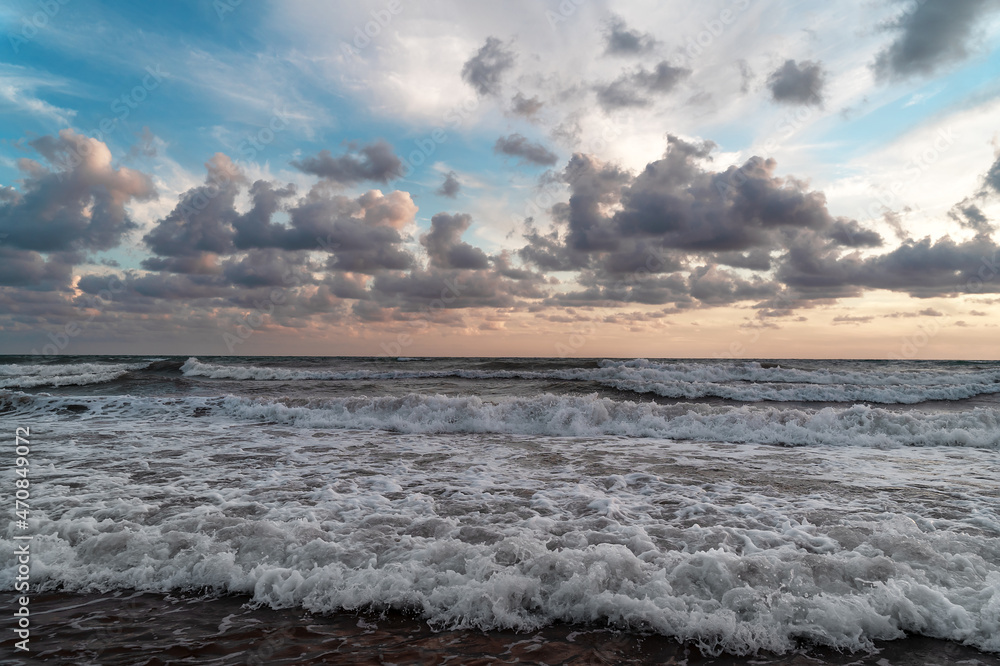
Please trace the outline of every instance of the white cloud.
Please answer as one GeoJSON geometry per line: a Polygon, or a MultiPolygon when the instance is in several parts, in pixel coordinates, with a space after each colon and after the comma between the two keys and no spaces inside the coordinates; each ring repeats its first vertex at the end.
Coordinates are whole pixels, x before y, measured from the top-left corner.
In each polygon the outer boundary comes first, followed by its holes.
{"type": "Polygon", "coordinates": [[[0,105],[7,106],[7,112],[24,114],[53,121],[61,127],[69,127],[76,111],[54,105],[44,100],[39,96],[38,91],[43,90],[65,92],[69,83],[63,79],[35,71],[25,67],[0,63],[0,105]]]}

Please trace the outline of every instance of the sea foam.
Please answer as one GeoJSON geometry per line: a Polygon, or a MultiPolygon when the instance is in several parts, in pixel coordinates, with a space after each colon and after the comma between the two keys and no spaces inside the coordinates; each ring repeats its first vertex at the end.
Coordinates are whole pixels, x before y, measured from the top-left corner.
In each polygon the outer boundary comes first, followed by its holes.
{"type": "Polygon", "coordinates": [[[1000,450],[1000,410],[988,408],[954,411],[893,410],[865,405],[815,408],[747,405],[737,406],[684,403],[665,405],[592,396],[539,395],[525,398],[500,398],[488,401],[476,396],[419,395],[314,399],[276,399],[229,396],[169,398],[142,396],[90,396],[68,397],[0,392],[0,410],[34,414],[73,412],[76,419],[141,419],[211,415],[234,422],[278,423],[293,426],[416,433],[486,433],[584,437],[601,436],[652,437],[673,439],[804,446],[824,445],[887,448],[902,446],[953,446],[1000,450]]]}

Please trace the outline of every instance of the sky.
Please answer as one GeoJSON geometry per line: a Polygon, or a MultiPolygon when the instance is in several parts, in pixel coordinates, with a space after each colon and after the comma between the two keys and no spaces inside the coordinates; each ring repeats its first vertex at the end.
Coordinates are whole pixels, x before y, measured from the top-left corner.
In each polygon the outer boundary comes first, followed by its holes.
{"type": "Polygon", "coordinates": [[[1000,359],[1000,260],[996,229],[1000,214],[1000,0],[683,1],[513,0],[504,3],[287,0],[180,0],[169,3],[15,0],[0,9],[0,354],[116,354],[961,359],[1000,359]]]}

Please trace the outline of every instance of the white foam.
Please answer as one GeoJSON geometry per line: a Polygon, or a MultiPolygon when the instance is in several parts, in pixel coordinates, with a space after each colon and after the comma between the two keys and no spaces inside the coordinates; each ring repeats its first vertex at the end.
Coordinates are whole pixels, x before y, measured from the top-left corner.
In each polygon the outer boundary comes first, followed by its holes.
{"type": "Polygon", "coordinates": [[[692,399],[715,397],[744,402],[870,402],[884,404],[914,404],[927,401],[967,399],[979,395],[1000,393],[1000,369],[978,370],[886,370],[882,369],[841,371],[766,367],[757,362],[708,363],[653,362],[642,359],[627,361],[602,361],[599,368],[571,368],[540,371],[455,369],[435,370],[311,370],[296,368],[209,364],[192,357],[181,368],[186,376],[218,379],[303,381],[390,380],[434,378],[559,380],[594,382],[617,390],[653,394],[669,398],[692,399]]]}
{"type": "Polygon", "coordinates": [[[620,401],[596,396],[561,396],[546,394],[525,398],[499,398],[491,403],[475,396],[420,395],[283,400],[229,396],[169,398],[142,396],[62,396],[12,394],[0,395],[0,403],[25,414],[57,412],[71,405],[85,405],[88,409],[75,415],[75,419],[143,419],[188,416],[199,413],[237,422],[270,422],[315,428],[382,430],[406,433],[485,433],[558,436],[618,436],[805,446],[851,446],[882,449],[904,446],[948,446],[1000,450],[1000,410],[989,408],[940,412],[912,410],[898,411],[863,405],[814,409],[767,406],[725,406],[688,403],[665,405],[649,402],[620,401]]]}
{"type": "MultiPolygon", "coordinates": [[[[76,422],[38,416],[31,424],[47,435],[33,443],[32,580],[44,590],[106,591],[124,589],[165,592],[202,589],[249,594],[257,603],[322,611],[389,607],[417,611],[435,627],[530,630],[554,622],[613,624],[700,642],[710,652],[746,654],[762,649],[786,653],[800,640],[855,651],[910,632],[953,640],[1000,652],[1000,532],[981,527],[983,519],[998,524],[993,482],[1000,469],[994,452],[971,449],[908,449],[874,452],[856,447],[790,450],[770,447],[685,444],[655,439],[557,439],[529,436],[331,434],[302,427],[260,426],[176,414],[170,420],[92,420],[86,429],[76,422]]],[[[16,572],[12,525],[0,537],[0,589],[11,590],[16,572]]]]}
{"type": "Polygon", "coordinates": [[[113,364],[91,363],[74,363],[72,364],[39,364],[35,365],[13,364],[0,365],[0,388],[33,388],[43,386],[57,386],[84,385],[102,383],[119,378],[131,370],[142,368],[146,364],[113,364]]]}

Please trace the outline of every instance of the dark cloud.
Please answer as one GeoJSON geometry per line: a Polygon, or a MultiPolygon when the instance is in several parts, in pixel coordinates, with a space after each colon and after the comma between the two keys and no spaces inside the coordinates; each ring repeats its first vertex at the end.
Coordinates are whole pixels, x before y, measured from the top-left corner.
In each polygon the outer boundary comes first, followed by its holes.
{"type": "Polygon", "coordinates": [[[906,241],[897,248],[884,254],[868,257],[855,253],[843,256],[832,247],[797,241],[782,259],[776,275],[780,280],[809,298],[838,298],[847,295],[859,295],[863,289],[880,289],[903,292],[918,298],[945,296],[966,293],[1000,293],[1000,249],[988,237],[979,236],[969,241],[958,244],[947,236],[934,242],[927,238],[917,241],[906,241]]]}
{"type": "Polygon", "coordinates": [[[251,208],[242,214],[235,211],[235,199],[246,180],[225,156],[218,156],[208,165],[209,171],[206,183],[185,193],[177,207],[157,224],[144,239],[156,256],[144,260],[143,267],[152,270],[189,274],[217,274],[224,270],[216,258],[249,250],[324,251],[329,254],[327,270],[373,273],[383,270],[403,270],[412,266],[414,257],[402,247],[405,240],[399,230],[413,221],[417,209],[408,193],[396,191],[384,194],[377,190],[371,190],[355,198],[325,193],[317,188],[296,203],[288,202],[296,192],[294,186],[278,187],[262,180],[250,186],[251,208]],[[288,215],[288,223],[275,219],[278,212],[288,215]]]}
{"type": "MultiPolygon", "coordinates": [[[[422,240],[432,259],[428,270],[418,269],[405,244],[412,240],[403,230],[414,223],[417,209],[408,193],[372,190],[354,197],[340,195],[323,182],[301,196],[293,186],[264,181],[250,182],[226,156],[219,154],[208,162],[205,182],[182,194],[169,214],[158,220],[144,239],[151,253],[142,263],[144,271],[126,270],[114,275],[83,274],[74,283],[73,265],[99,260],[91,255],[119,241],[125,230],[107,238],[86,229],[34,251],[18,227],[5,226],[6,242],[0,245],[0,299],[9,323],[12,317],[48,326],[79,319],[94,297],[107,290],[110,278],[120,280],[122,288],[87,321],[97,335],[109,327],[141,335],[151,325],[160,333],[176,330],[216,335],[250,311],[268,311],[267,321],[294,328],[339,321],[352,316],[349,301],[366,304],[355,308],[353,317],[368,320],[409,316],[442,301],[442,290],[455,289],[460,295],[453,299],[444,291],[453,326],[464,325],[461,308],[514,307],[528,299],[542,298],[543,275],[512,265],[508,254],[492,259],[460,238],[472,220],[464,215],[435,215],[430,232],[422,240]],[[245,193],[250,195],[249,208],[236,210],[245,193]],[[83,294],[74,296],[71,283],[83,294]]],[[[76,186],[76,196],[84,197],[86,182],[102,186],[114,204],[133,201],[152,192],[146,175],[111,168],[108,152],[98,152],[58,174],[31,160],[22,163],[28,185],[23,192],[10,187],[0,188],[0,202],[7,216],[31,203],[36,181],[50,193],[57,192],[58,180],[76,186]]],[[[39,143],[38,151],[48,160],[60,160],[72,146],[52,140],[39,143]]],[[[104,212],[92,196],[87,213],[104,212]]]]}
{"type": "Polygon", "coordinates": [[[856,220],[837,219],[830,227],[826,236],[842,246],[855,248],[866,247],[878,247],[884,244],[883,238],[875,231],[862,228],[856,220]]]}
{"type": "Polygon", "coordinates": [[[584,305],[614,307],[626,302],[649,305],[661,305],[671,303],[679,310],[694,308],[700,305],[717,306],[748,300],[758,300],[775,296],[780,290],[780,284],[756,276],[748,280],[712,265],[696,266],[688,272],[657,273],[649,270],[639,271],[631,274],[615,275],[601,271],[583,271],[578,280],[583,290],[552,296],[548,302],[557,305],[584,305]]]}
{"type": "Polygon", "coordinates": [[[456,198],[461,188],[461,184],[457,177],[456,172],[450,171],[446,176],[441,186],[435,191],[439,195],[452,198],[456,198]]]}
{"type": "Polygon", "coordinates": [[[42,136],[28,143],[48,162],[48,166],[24,157],[17,162],[23,176],[21,191],[5,188],[0,199],[0,230],[8,247],[41,252],[65,252],[87,250],[106,250],[117,246],[125,235],[138,227],[125,209],[130,202],[148,200],[157,195],[148,175],[126,168],[113,168],[111,154],[104,143],[64,129],[56,136],[42,136]]]}
{"type": "Polygon", "coordinates": [[[717,264],[765,272],[773,267],[772,253],[782,254],[794,242],[834,254],[845,248],[881,246],[881,236],[851,220],[830,216],[823,193],[810,191],[802,181],[775,176],[776,162],[753,157],[741,166],[716,172],[706,169],[714,144],[691,143],[670,135],[666,155],[635,175],[586,155],[575,154],[560,177],[570,186],[569,202],[553,205],[551,212],[558,225],[545,234],[530,226],[524,237],[528,244],[518,252],[523,260],[544,270],[581,271],[584,290],[560,298],[581,302],[608,302],[617,299],[648,303],[712,304],[757,298],[762,300],[779,293],[779,283],[762,277],[749,280],[719,268],[717,264]],[[638,275],[647,276],[633,285],[615,286],[638,275]]]}
{"type": "Polygon", "coordinates": [[[327,265],[328,270],[357,272],[373,274],[383,270],[405,270],[413,265],[413,256],[402,247],[404,239],[399,230],[412,223],[417,209],[408,193],[396,191],[385,195],[375,189],[356,198],[340,197],[314,197],[288,209],[290,219],[289,226],[273,224],[273,235],[267,246],[288,250],[326,250],[331,255],[327,265]]]}
{"type": "Polygon", "coordinates": [[[483,96],[499,94],[502,75],[507,70],[513,67],[516,57],[514,52],[510,50],[496,37],[488,37],[485,43],[463,66],[461,74],[463,80],[472,86],[478,94],[483,96]]]}
{"type": "Polygon", "coordinates": [[[461,236],[471,225],[472,217],[467,214],[454,214],[438,213],[431,218],[432,226],[430,232],[421,237],[420,242],[426,248],[432,267],[444,269],[486,269],[490,263],[483,251],[460,240],[461,236]]]}
{"type": "Polygon", "coordinates": [[[877,75],[883,80],[904,78],[915,75],[928,75],[946,65],[965,59],[969,54],[970,43],[977,27],[982,25],[983,20],[987,14],[1000,8],[998,0],[923,0],[916,3],[908,3],[899,18],[884,27],[899,33],[893,42],[877,56],[872,66],[877,75]]]}
{"type": "Polygon", "coordinates": [[[524,96],[521,92],[517,92],[511,100],[511,112],[516,115],[531,119],[545,105],[535,96],[528,98],[524,96]]]}
{"type": "Polygon", "coordinates": [[[674,89],[679,82],[691,74],[691,70],[685,68],[672,66],[666,61],[661,61],[652,72],[641,67],[636,71],[623,73],[620,77],[609,83],[596,86],[597,98],[600,105],[606,110],[612,110],[620,108],[648,106],[652,103],[651,95],[663,95],[674,89]]]}
{"type": "Polygon", "coordinates": [[[589,262],[589,253],[617,248],[621,236],[608,223],[605,213],[606,208],[619,202],[621,198],[622,188],[632,180],[632,175],[615,165],[601,163],[590,155],[574,154],[563,172],[563,178],[570,185],[571,195],[567,204],[559,204],[553,207],[553,215],[568,226],[565,246],[568,251],[578,255],[573,262],[585,267],[589,262]]]}
{"type": "Polygon", "coordinates": [[[872,316],[840,315],[833,318],[834,325],[847,323],[858,324],[870,323],[876,318],[872,316]]]}
{"type": "Polygon", "coordinates": [[[514,267],[511,263],[511,253],[505,249],[499,254],[492,257],[492,263],[496,272],[504,277],[517,281],[522,281],[526,280],[537,281],[542,279],[542,276],[525,268],[514,267]]]}
{"type": "Polygon", "coordinates": [[[748,252],[725,252],[708,255],[707,259],[712,263],[718,264],[735,268],[740,268],[757,271],[767,271],[771,269],[772,265],[770,251],[763,248],[759,248],[748,252]]]}
{"type": "MultiPolygon", "coordinates": [[[[909,238],[909,235],[903,226],[902,217],[899,213],[885,208],[882,219],[893,231],[896,236],[899,240],[905,240],[909,238]]],[[[909,207],[904,207],[904,212],[909,212],[909,207]]]]}
{"type": "Polygon", "coordinates": [[[957,222],[962,226],[966,228],[974,231],[978,234],[990,234],[996,230],[996,226],[989,221],[978,205],[968,198],[954,206],[948,213],[949,217],[957,222]]]}
{"type": "Polygon", "coordinates": [[[612,218],[615,237],[631,236],[653,238],[660,247],[692,251],[723,252],[775,247],[779,245],[783,230],[809,229],[818,231],[832,228],[835,222],[827,210],[823,193],[808,191],[803,183],[792,179],[780,179],[773,174],[777,164],[772,160],[751,159],[741,167],[731,167],[723,172],[705,171],[698,163],[698,159],[707,157],[712,144],[691,144],[671,135],[668,139],[670,147],[664,159],[649,164],[622,193],[621,208],[612,218]]]}
{"type": "Polygon", "coordinates": [[[606,46],[605,55],[641,55],[655,50],[658,42],[651,34],[628,28],[624,20],[618,16],[613,16],[608,23],[605,33],[606,46]]]}
{"type": "Polygon", "coordinates": [[[430,318],[439,310],[456,310],[468,308],[511,308],[516,306],[524,299],[541,299],[545,294],[538,289],[538,280],[510,280],[492,270],[442,270],[433,268],[427,271],[415,270],[405,273],[388,273],[377,276],[373,281],[371,289],[372,298],[380,307],[396,309],[401,312],[421,313],[430,318]]]}
{"type": "Polygon", "coordinates": [[[767,82],[773,101],[780,103],[806,105],[818,105],[823,103],[823,89],[825,82],[825,74],[820,63],[809,61],[798,63],[794,60],[787,60],[784,64],[769,75],[767,82]]]}
{"type": "Polygon", "coordinates": [[[29,250],[19,250],[9,247],[0,246],[0,286],[26,287],[39,291],[66,290],[71,282],[73,264],[79,263],[79,257],[60,253],[51,254],[47,259],[37,252],[29,250]]]}
{"type": "Polygon", "coordinates": [[[998,157],[985,176],[985,187],[992,189],[994,193],[1000,193],[1000,157],[998,157]]]}
{"type": "Polygon", "coordinates": [[[775,283],[757,276],[750,280],[742,278],[731,272],[720,269],[713,265],[695,267],[689,278],[689,295],[706,305],[723,305],[741,301],[756,300],[772,297],[779,291],[779,286],[775,283]]]}
{"type": "Polygon", "coordinates": [[[240,287],[254,288],[259,287],[287,287],[291,285],[309,284],[314,282],[311,271],[320,267],[310,265],[306,253],[295,253],[269,248],[261,250],[252,250],[239,257],[233,257],[222,263],[222,274],[228,283],[240,287]]]}
{"type": "Polygon", "coordinates": [[[74,266],[87,262],[88,253],[115,248],[131,232],[138,228],[126,209],[129,204],[154,198],[157,194],[148,175],[126,168],[113,168],[110,152],[103,142],[63,129],[57,136],[43,136],[28,142],[46,163],[23,157],[16,164],[22,173],[21,190],[0,185],[0,285],[28,288],[35,293],[47,291],[65,291],[70,288],[74,266]]]}
{"type": "Polygon", "coordinates": [[[494,146],[494,152],[497,153],[520,158],[522,162],[546,166],[554,165],[557,161],[557,155],[539,143],[533,143],[521,134],[512,134],[506,137],[499,137],[494,146]]]}
{"type": "MultiPolygon", "coordinates": [[[[218,153],[205,165],[208,172],[205,185],[195,187],[182,194],[177,206],[144,237],[145,242],[156,255],[187,258],[189,263],[206,253],[223,254],[233,251],[233,223],[238,216],[234,208],[235,200],[244,177],[226,155],[218,153]]],[[[153,258],[143,263],[148,268],[159,270],[172,270],[169,266],[153,258]]],[[[186,269],[175,272],[203,272],[186,269]]]]}
{"type": "MultiPolygon", "coordinates": [[[[152,273],[144,275],[126,275],[123,281],[129,294],[148,299],[159,299],[167,301],[183,301],[190,305],[200,305],[204,307],[221,306],[225,304],[225,297],[235,291],[218,275],[209,275],[166,273],[152,273]]],[[[88,276],[88,280],[81,279],[80,289],[87,293],[96,294],[107,282],[98,276],[88,276]]]]}
{"type": "Polygon", "coordinates": [[[402,175],[402,161],[395,154],[392,147],[384,141],[380,140],[358,148],[352,144],[349,148],[350,152],[334,158],[328,150],[322,150],[316,157],[309,157],[290,163],[303,172],[315,175],[330,181],[342,184],[352,184],[364,181],[387,182],[402,175]]]}
{"type": "MultiPolygon", "coordinates": [[[[118,271],[124,288],[94,321],[110,327],[124,313],[142,314],[142,321],[161,325],[165,316],[213,331],[221,319],[252,310],[280,293],[271,315],[279,325],[302,327],[339,321],[404,323],[426,318],[450,326],[469,326],[462,309],[491,308],[500,320],[513,309],[540,312],[553,307],[584,309],[628,303],[663,306],[662,314],[750,302],[761,322],[790,316],[795,310],[882,288],[922,298],[1000,292],[1000,255],[978,194],[953,207],[952,218],[977,233],[973,240],[911,240],[884,252],[882,236],[853,220],[830,215],[824,195],[797,178],[777,175],[776,162],[755,157],[739,165],[713,166],[714,144],[668,136],[665,154],[635,173],[585,154],[575,154],[558,174],[550,171],[544,181],[570,193],[547,209],[554,226],[541,231],[528,217],[524,248],[492,256],[461,239],[473,220],[463,213],[433,215],[429,230],[418,239],[429,259],[424,265],[408,249],[417,209],[408,192],[373,190],[347,197],[325,180],[302,194],[294,186],[261,180],[253,183],[222,153],[209,160],[205,182],[182,194],[171,212],[157,221],[144,239],[151,253],[137,270],[118,271]],[[570,289],[555,287],[558,270],[576,274],[570,289]]],[[[109,275],[86,274],[74,279],[73,266],[100,261],[100,252],[117,246],[133,226],[124,206],[154,195],[147,175],[111,167],[110,153],[98,142],[83,160],[71,161],[81,138],[71,132],[33,144],[46,163],[22,159],[23,189],[0,188],[0,305],[18,325],[47,315],[46,324],[78,316],[83,299],[107,289],[109,275]],[[48,238],[23,221],[32,214],[61,238],[48,238]],[[41,205],[43,192],[54,199],[50,208],[41,205]]],[[[323,171],[324,153],[299,167],[340,183],[375,164],[363,148],[355,154],[325,160],[339,166],[323,171]]],[[[557,157],[516,133],[497,142],[497,152],[550,166],[557,157]]],[[[452,171],[438,192],[446,196],[458,180],[452,171]]],[[[913,316],[940,316],[930,307],[913,316]]]]}

